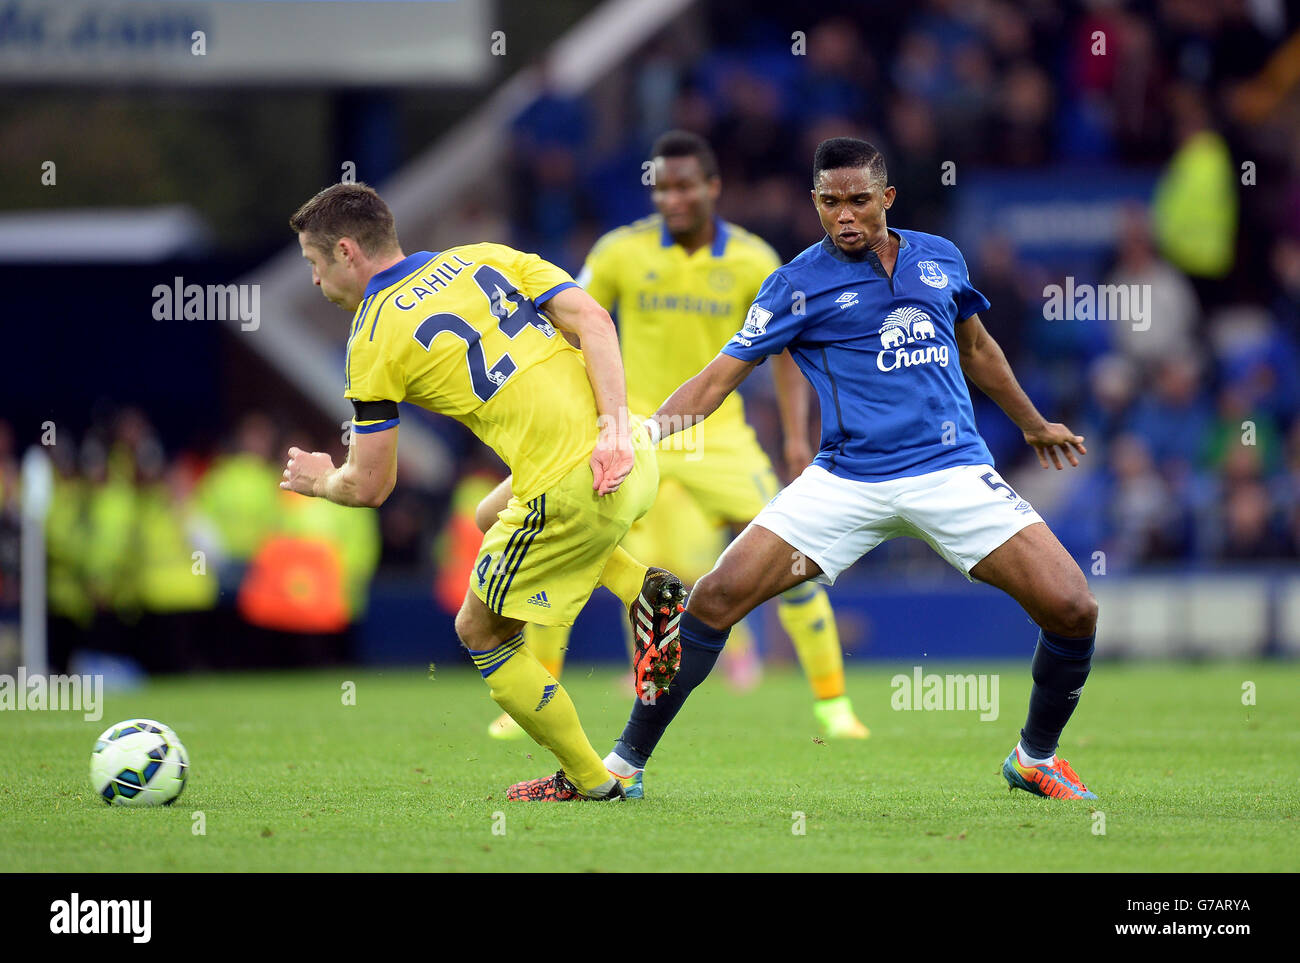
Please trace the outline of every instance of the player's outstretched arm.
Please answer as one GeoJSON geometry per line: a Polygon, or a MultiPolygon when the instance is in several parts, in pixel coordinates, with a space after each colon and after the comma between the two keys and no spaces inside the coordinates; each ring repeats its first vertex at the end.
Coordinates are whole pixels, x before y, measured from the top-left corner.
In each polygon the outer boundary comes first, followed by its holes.
{"type": "Polygon", "coordinates": [[[958,324],[956,331],[963,373],[979,388],[995,402],[1022,431],[1026,442],[1035,448],[1041,467],[1048,468],[1048,456],[1059,471],[1063,468],[1058,448],[1072,466],[1079,466],[1075,453],[1086,454],[1083,436],[1076,435],[1064,424],[1047,422],[1019,385],[1001,348],[986,330],[976,314],[958,324]]]}
{"type": "Polygon", "coordinates": [[[280,487],[306,495],[324,498],[347,507],[379,507],[392,491],[396,481],[398,430],[396,426],[383,431],[368,433],[353,432],[347,461],[336,469],[330,456],[323,452],[305,452],[295,446],[290,448],[280,487]]]}
{"type": "Polygon", "coordinates": [[[600,433],[592,456],[593,488],[600,496],[617,490],[635,465],[626,406],[626,383],[616,331],[609,313],[581,288],[568,287],[545,302],[544,312],[560,329],[577,336],[586,361],[586,369],[592,388],[599,417],[600,433]]]}
{"type": "Polygon", "coordinates": [[[743,361],[720,352],[701,372],[680,386],[660,407],[651,420],[658,426],[658,438],[661,439],[692,426],[714,412],[727,396],[741,384],[758,362],[743,361]]]}

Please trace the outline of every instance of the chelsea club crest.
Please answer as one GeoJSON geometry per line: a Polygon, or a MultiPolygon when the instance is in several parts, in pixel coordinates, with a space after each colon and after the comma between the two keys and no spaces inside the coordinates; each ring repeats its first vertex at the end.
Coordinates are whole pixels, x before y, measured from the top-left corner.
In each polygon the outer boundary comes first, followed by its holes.
{"type": "Polygon", "coordinates": [[[946,286],[949,279],[934,260],[925,260],[918,263],[920,271],[920,281],[934,288],[942,288],[946,286]]]}

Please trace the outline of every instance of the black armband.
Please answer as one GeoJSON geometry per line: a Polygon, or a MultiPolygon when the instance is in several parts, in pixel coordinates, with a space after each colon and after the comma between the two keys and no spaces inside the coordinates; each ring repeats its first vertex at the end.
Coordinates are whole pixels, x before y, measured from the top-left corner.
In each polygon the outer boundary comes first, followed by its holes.
{"type": "Polygon", "coordinates": [[[369,433],[386,430],[397,425],[399,421],[399,413],[397,403],[389,400],[369,401],[361,401],[353,400],[354,409],[353,428],[360,433],[369,433]]]}

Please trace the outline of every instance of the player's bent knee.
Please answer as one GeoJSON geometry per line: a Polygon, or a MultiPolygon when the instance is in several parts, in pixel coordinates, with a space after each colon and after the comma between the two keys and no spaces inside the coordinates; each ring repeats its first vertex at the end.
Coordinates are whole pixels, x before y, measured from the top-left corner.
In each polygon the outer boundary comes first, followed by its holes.
{"type": "Polygon", "coordinates": [[[1043,626],[1056,634],[1070,638],[1087,638],[1095,632],[1098,613],[1098,604],[1096,598],[1084,587],[1082,590],[1069,593],[1061,598],[1054,607],[1050,625],[1043,626]]]}
{"type": "Polygon", "coordinates": [[[1067,611],[1071,623],[1073,636],[1081,638],[1092,635],[1095,631],[1098,612],[1098,604],[1096,598],[1085,589],[1081,592],[1072,596],[1067,611]]]}
{"type": "Polygon", "coordinates": [[[743,602],[735,586],[715,570],[701,578],[692,589],[688,604],[688,611],[713,629],[729,628],[744,616],[743,602]]]}
{"type": "Polygon", "coordinates": [[[462,607],[455,617],[454,624],[454,630],[461,645],[467,648],[472,648],[467,639],[472,633],[471,617],[467,613],[466,609],[462,607]]]}
{"type": "Polygon", "coordinates": [[[468,606],[462,606],[455,619],[454,626],[458,639],[463,647],[472,651],[482,651],[492,647],[492,642],[487,626],[483,625],[480,619],[476,618],[468,606]]]}
{"type": "Polygon", "coordinates": [[[1093,634],[1096,628],[1099,611],[1099,606],[1095,597],[1089,592],[1085,593],[1083,617],[1088,627],[1088,634],[1093,634]]]}

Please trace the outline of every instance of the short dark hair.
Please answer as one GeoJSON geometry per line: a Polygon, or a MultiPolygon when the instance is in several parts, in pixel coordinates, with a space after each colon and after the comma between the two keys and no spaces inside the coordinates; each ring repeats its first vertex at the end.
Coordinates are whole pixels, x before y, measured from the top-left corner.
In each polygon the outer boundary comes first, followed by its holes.
{"type": "Polygon", "coordinates": [[[289,220],[289,226],[297,233],[305,232],[311,236],[309,242],[331,256],[338,239],[346,236],[354,239],[369,258],[399,247],[393,215],[387,205],[374,189],[363,183],[337,183],[321,191],[301,206],[289,220]]]}
{"type": "Polygon", "coordinates": [[[696,157],[706,178],[718,176],[719,171],[716,156],[708,142],[698,134],[684,130],[672,130],[658,136],[651,150],[651,159],[659,157],[696,157]]]}
{"type": "Polygon", "coordinates": [[[888,185],[888,178],[886,166],[883,156],[879,150],[871,144],[863,140],[849,137],[834,137],[823,141],[816,147],[813,169],[813,183],[815,188],[820,171],[848,168],[858,169],[867,168],[873,181],[879,180],[882,185],[888,185]]]}

